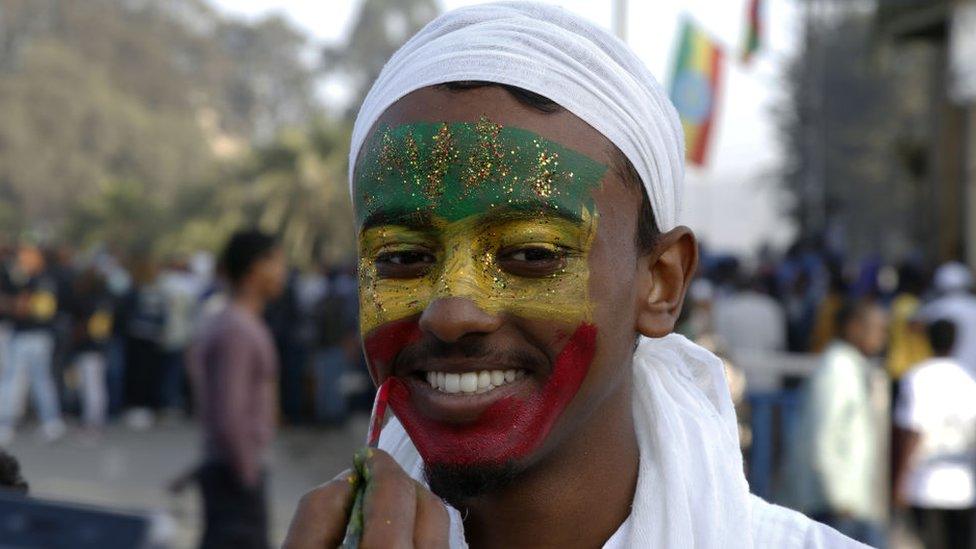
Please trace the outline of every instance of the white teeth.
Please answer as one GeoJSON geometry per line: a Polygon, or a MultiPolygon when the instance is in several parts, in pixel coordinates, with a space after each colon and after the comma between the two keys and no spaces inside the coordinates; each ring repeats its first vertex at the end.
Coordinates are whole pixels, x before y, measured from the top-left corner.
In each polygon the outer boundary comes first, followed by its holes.
{"type": "Polygon", "coordinates": [[[458,393],[461,389],[460,381],[461,375],[454,373],[446,373],[444,377],[444,383],[441,388],[444,392],[451,393],[458,393]]]}
{"type": "MultiPolygon", "coordinates": [[[[496,386],[501,386],[505,381],[505,376],[504,371],[498,370],[494,370],[490,372],[490,384],[496,386]]],[[[480,385],[480,378],[479,380],[479,387],[480,385]]]]}
{"type": "Polygon", "coordinates": [[[478,372],[453,373],[439,372],[427,372],[425,376],[428,383],[434,388],[442,392],[451,394],[462,393],[466,394],[485,393],[506,384],[525,377],[525,370],[485,370],[478,372]]]}
{"type": "Polygon", "coordinates": [[[484,391],[488,390],[491,385],[491,375],[489,371],[480,371],[477,376],[477,391],[484,391]]]}
{"type": "Polygon", "coordinates": [[[478,380],[479,374],[475,372],[468,372],[460,375],[460,388],[462,392],[469,393],[473,393],[477,391],[478,387],[478,380]]]}

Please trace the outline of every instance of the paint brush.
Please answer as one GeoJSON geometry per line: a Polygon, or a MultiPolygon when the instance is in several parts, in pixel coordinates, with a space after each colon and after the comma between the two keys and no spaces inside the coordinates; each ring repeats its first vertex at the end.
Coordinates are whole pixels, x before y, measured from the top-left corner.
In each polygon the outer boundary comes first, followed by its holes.
{"type": "MultiPolygon", "coordinates": [[[[343,549],[358,549],[361,540],[364,524],[363,508],[365,495],[365,489],[369,479],[369,473],[365,465],[366,453],[361,453],[356,456],[355,465],[357,476],[357,484],[354,502],[347,525],[342,545],[343,549]]],[[[366,442],[367,448],[377,448],[386,413],[391,377],[378,386],[372,409],[366,442]]]]}

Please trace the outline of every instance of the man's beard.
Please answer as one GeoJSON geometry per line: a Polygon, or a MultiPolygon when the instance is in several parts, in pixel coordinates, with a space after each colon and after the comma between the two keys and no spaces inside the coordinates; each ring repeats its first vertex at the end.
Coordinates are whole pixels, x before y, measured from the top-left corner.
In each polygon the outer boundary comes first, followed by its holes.
{"type": "Polygon", "coordinates": [[[488,465],[481,464],[467,465],[443,464],[429,464],[425,466],[425,475],[432,492],[457,509],[462,510],[466,507],[466,502],[485,494],[497,491],[510,485],[517,477],[520,471],[514,462],[510,461],[505,463],[488,465]]]}

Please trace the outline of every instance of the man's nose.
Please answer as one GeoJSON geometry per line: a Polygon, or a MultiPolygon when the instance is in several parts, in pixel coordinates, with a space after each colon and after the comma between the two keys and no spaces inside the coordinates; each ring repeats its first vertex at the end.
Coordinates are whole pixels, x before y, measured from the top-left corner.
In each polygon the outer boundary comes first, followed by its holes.
{"type": "Polygon", "coordinates": [[[502,320],[500,316],[487,313],[483,310],[471,299],[462,297],[444,297],[436,299],[428,305],[421,315],[419,322],[420,329],[434,336],[443,342],[452,343],[456,342],[462,337],[469,334],[479,333],[484,334],[496,331],[501,325],[502,320]]]}

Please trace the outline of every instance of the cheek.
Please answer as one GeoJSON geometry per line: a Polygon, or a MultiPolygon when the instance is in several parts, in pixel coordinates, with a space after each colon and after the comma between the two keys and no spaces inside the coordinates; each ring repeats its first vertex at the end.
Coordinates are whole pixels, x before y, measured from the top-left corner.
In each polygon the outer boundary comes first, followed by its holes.
{"type": "Polygon", "coordinates": [[[399,352],[407,346],[419,340],[422,334],[416,319],[409,318],[387,323],[373,330],[364,337],[363,344],[370,376],[377,385],[385,381],[385,377],[381,378],[381,373],[389,374],[392,370],[392,363],[399,352]]]}
{"type": "Polygon", "coordinates": [[[619,239],[609,241],[598,234],[591,251],[590,264],[589,293],[592,297],[593,313],[593,323],[598,329],[595,355],[588,384],[600,384],[605,379],[608,383],[622,375],[628,369],[618,367],[631,359],[636,335],[636,317],[639,281],[636,269],[636,259],[632,242],[619,239]]]}

